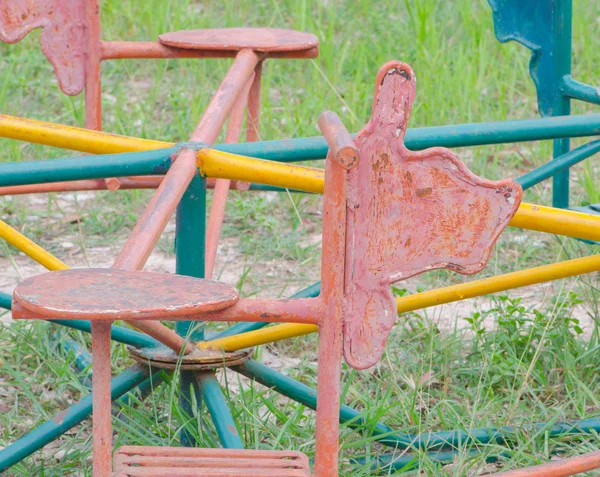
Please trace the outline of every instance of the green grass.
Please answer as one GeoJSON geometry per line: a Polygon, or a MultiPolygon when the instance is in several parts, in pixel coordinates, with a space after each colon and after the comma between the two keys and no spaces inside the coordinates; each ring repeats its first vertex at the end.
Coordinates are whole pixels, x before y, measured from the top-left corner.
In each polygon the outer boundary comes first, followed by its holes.
{"type": "MultiPolygon", "coordinates": [[[[599,345],[598,275],[558,282],[553,289],[535,289],[535,297],[512,294],[484,300],[459,323],[451,312],[408,314],[394,327],[383,361],[366,373],[343,369],[344,402],[360,410],[371,424],[378,420],[406,433],[510,425],[518,427],[509,450],[496,442],[482,447],[482,455],[472,456],[461,448],[452,465],[441,466],[424,454],[416,452],[420,474],[468,476],[496,468],[485,459],[501,454],[498,467],[511,468],[547,461],[556,453],[567,456],[598,448],[598,437],[550,438],[545,430],[530,431],[525,423],[600,417],[597,350],[599,345]]],[[[106,0],[102,2],[103,38],[145,40],[176,29],[236,26],[288,27],[315,33],[321,39],[320,58],[309,61],[269,61],[265,68],[262,101],[261,140],[318,135],[317,118],[324,109],[336,111],[350,130],[357,131],[369,117],[376,72],[382,64],[395,58],[411,64],[418,78],[418,91],[410,127],[537,117],[535,90],[528,74],[529,51],[516,43],[500,44],[495,40],[490,10],[485,1],[327,1],[185,2],[106,0]]],[[[319,268],[320,198],[315,196],[233,193],[228,203],[223,242],[234,249],[238,284],[244,295],[284,296],[319,277],[319,268]]],[[[104,127],[109,132],[165,140],[186,140],[228,67],[229,60],[109,61],[102,66],[104,127]]],[[[71,358],[57,351],[50,339],[55,328],[46,323],[20,323],[2,327],[0,382],[0,445],[5,446],[88,393],[81,381],[88,373],[75,371],[71,358]]],[[[150,197],[148,190],[74,196],[69,203],[55,193],[35,202],[29,197],[0,198],[1,217],[68,262],[78,257],[61,245],[67,239],[84,255],[92,249],[107,248],[113,257],[150,197]]],[[[40,52],[38,30],[16,45],[0,45],[0,102],[4,113],[76,125],[83,124],[83,99],[61,95],[51,67],[40,52]]],[[[315,414],[267,389],[229,373],[228,385],[224,390],[245,443],[250,448],[298,449],[314,457],[315,414]]],[[[176,445],[178,432],[183,428],[207,446],[219,445],[204,406],[188,417],[177,403],[178,380],[169,378],[150,397],[121,407],[115,423],[116,444],[176,445]]],[[[597,252],[597,247],[511,229],[501,239],[482,277],[597,252]]],[[[89,419],[53,444],[5,473],[10,476],[90,475],[91,425],[89,419]]],[[[458,150],[471,170],[490,179],[518,176],[552,157],[550,141],[458,150]]],[[[600,32],[600,4],[591,0],[574,1],[574,78],[597,85],[600,54],[595,41],[600,32]]],[[[257,349],[257,357],[282,360],[286,373],[307,384],[316,385],[316,338],[310,335],[257,349]]],[[[367,432],[360,434],[344,426],[341,439],[343,476],[372,476],[369,465],[352,465],[348,459],[387,451],[367,432]]],[[[599,202],[597,160],[574,167],[573,204],[599,202]]],[[[1,139],[0,162],[66,156],[65,151],[1,139]]],[[[465,280],[448,272],[435,272],[398,284],[400,294],[465,280]]],[[[551,190],[546,182],[525,193],[526,201],[550,204],[551,190]]],[[[115,374],[131,364],[124,346],[113,345],[115,374]]],[[[24,266],[14,248],[2,247],[0,257],[6,268],[24,266]]],[[[173,232],[165,232],[158,245],[163,255],[172,256],[173,232]]],[[[89,346],[89,336],[69,330],[66,335],[89,346]]],[[[574,104],[574,114],[594,110],[590,106],[574,104]]]]}

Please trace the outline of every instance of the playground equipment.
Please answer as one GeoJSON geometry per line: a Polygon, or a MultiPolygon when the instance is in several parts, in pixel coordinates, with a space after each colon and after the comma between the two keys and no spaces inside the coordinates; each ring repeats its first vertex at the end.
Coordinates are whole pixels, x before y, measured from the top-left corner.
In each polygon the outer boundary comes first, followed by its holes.
{"type": "MultiPolygon", "coordinates": [[[[91,181],[108,178],[166,175],[111,270],[61,271],[28,279],[16,290],[12,307],[16,318],[43,318],[93,333],[95,473],[106,476],[110,467],[110,401],[149,381],[147,367],[135,366],[111,382],[107,344],[108,335],[132,346],[132,356],[157,368],[173,369],[180,359],[184,363],[182,405],[190,407],[189,384],[198,385],[226,450],[120,448],[114,458],[116,475],[168,475],[165,467],[187,461],[191,467],[174,475],[212,475],[206,466],[232,466],[241,476],[247,467],[251,475],[308,475],[308,460],[300,453],[234,450],[243,447],[214,376],[215,368],[226,366],[318,410],[316,475],[337,475],[337,421],[351,421],[359,430],[364,424],[355,410],[339,405],[339,369],[342,349],[347,362],[360,370],[378,361],[395,314],[526,285],[600,270],[600,256],[591,256],[412,295],[392,301],[388,284],[428,269],[446,267],[469,274],[483,268],[493,242],[506,224],[589,240],[600,240],[600,217],[522,203],[516,182],[483,182],[466,171],[450,151],[438,149],[412,153],[402,145],[415,150],[435,146],[455,146],[600,135],[600,115],[405,130],[414,94],[414,75],[405,64],[386,64],[377,79],[374,117],[353,142],[337,118],[327,113],[319,122],[325,138],[210,146],[229,114],[231,122],[241,124],[239,106],[262,58],[273,53],[256,52],[265,44],[239,43],[235,61],[188,143],[176,145],[3,116],[0,120],[1,136],[105,155],[0,165],[0,185],[21,187],[41,183],[91,181]],[[325,194],[323,251],[333,257],[324,267],[320,295],[318,284],[291,300],[239,300],[235,289],[201,279],[210,268],[204,263],[205,178],[244,181],[325,194]],[[314,391],[248,358],[245,348],[319,330],[319,405],[314,391]],[[177,273],[186,277],[139,272],[172,212],[177,208],[177,273]],[[197,334],[187,337],[192,318],[202,320],[247,321],[213,338],[197,334]],[[289,162],[324,157],[329,149],[325,181],[322,170],[263,161],[254,158],[289,162]],[[142,334],[110,324],[113,319],[125,319],[147,333],[142,334]],[[412,227],[406,226],[425,213],[432,214],[432,221],[412,227]],[[156,320],[160,319],[178,320],[175,334],[156,320]],[[343,320],[340,314],[341,302],[349,308],[343,320]],[[383,221],[389,227],[366,227],[383,221]],[[261,328],[273,320],[284,324],[261,328]],[[463,188],[444,188],[448,181],[463,188]],[[378,110],[378,100],[391,108],[378,110]],[[160,285],[161,294],[147,292],[160,285]],[[195,293],[182,293],[183,285],[195,293]]],[[[504,431],[476,430],[418,437],[395,432],[380,423],[374,429],[383,444],[396,448],[416,447],[435,450],[440,461],[452,456],[452,446],[459,442],[490,442],[504,431]]],[[[78,423],[91,412],[91,396],[66,411],[59,422],[50,421],[0,453],[0,470],[9,467],[78,423]]],[[[518,179],[523,190],[600,151],[599,141],[593,141],[518,179]]],[[[0,235],[53,271],[69,268],[2,222],[0,235]]],[[[598,466],[597,453],[553,463],[556,473],[540,470],[538,475],[568,475],[598,466]]],[[[592,420],[560,425],[556,432],[588,432],[600,427],[592,420]]],[[[394,458],[390,465],[402,468],[411,459],[394,458]]],[[[2,304],[10,308],[10,297],[3,297],[2,304]]],[[[183,443],[192,444],[184,433],[183,443]]]]}

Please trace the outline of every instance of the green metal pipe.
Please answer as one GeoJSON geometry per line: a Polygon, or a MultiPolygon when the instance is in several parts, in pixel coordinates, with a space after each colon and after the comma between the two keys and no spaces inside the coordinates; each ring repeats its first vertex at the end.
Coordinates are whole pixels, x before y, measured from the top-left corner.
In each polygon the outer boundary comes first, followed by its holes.
{"type": "MultiPolygon", "coordinates": [[[[496,443],[505,445],[509,443],[517,433],[524,430],[547,433],[551,437],[570,435],[586,435],[600,432],[600,419],[590,419],[578,421],[571,421],[553,424],[547,422],[528,425],[517,428],[507,426],[496,428],[486,428],[466,430],[459,430],[414,434],[408,434],[395,431],[385,424],[379,423],[371,426],[359,412],[346,405],[342,405],[340,411],[340,423],[347,423],[354,428],[372,431],[376,441],[384,445],[400,449],[415,448],[423,450],[440,450],[450,448],[459,448],[466,445],[496,443]]],[[[305,385],[254,360],[250,360],[244,364],[231,368],[247,377],[275,390],[281,394],[315,410],[317,391],[305,385]]]]}
{"type": "Polygon", "coordinates": [[[562,85],[562,93],[567,97],[578,100],[595,104],[600,104],[600,87],[596,87],[576,81],[569,75],[563,76],[562,85]]]}
{"type": "MultiPolygon", "coordinates": [[[[218,339],[248,332],[260,329],[270,324],[269,322],[240,322],[226,330],[215,335],[210,339],[218,339]]],[[[290,299],[309,298],[318,296],[320,292],[320,282],[318,282],[296,293],[289,297],[290,299]]]]}
{"type": "Polygon", "coordinates": [[[171,165],[171,155],[177,152],[178,148],[174,148],[128,153],[51,159],[38,161],[29,161],[5,163],[0,165],[0,186],[39,184],[55,182],[130,176],[165,174],[171,165]]]}
{"type": "MultiPolygon", "coordinates": [[[[150,347],[156,347],[159,343],[155,339],[143,333],[132,330],[122,327],[113,325],[111,329],[111,339],[121,343],[131,345],[139,348],[150,347]]],[[[47,320],[49,322],[86,332],[91,333],[91,326],[89,321],[81,320],[47,320]]],[[[10,310],[12,301],[12,295],[0,292],[0,307],[10,310]]]]}
{"type": "Polygon", "coordinates": [[[12,295],[6,293],[0,292],[0,308],[3,308],[7,310],[11,310],[12,304],[12,295]]]}
{"type": "MultiPolygon", "coordinates": [[[[551,139],[600,135],[600,114],[549,117],[539,119],[504,121],[408,129],[406,136],[406,144],[410,149],[417,150],[435,146],[458,147],[551,139]]],[[[23,185],[38,183],[143,175],[164,174],[172,162],[167,156],[176,152],[178,147],[160,150],[107,155],[0,164],[0,186],[23,185]]],[[[324,158],[328,149],[326,142],[323,137],[304,138],[246,143],[215,145],[216,149],[243,155],[283,162],[291,162],[320,159],[324,158]]]]}
{"type": "Polygon", "coordinates": [[[600,140],[595,140],[568,152],[557,158],[525,174],[516,180],[522,185],[523,189],[527,189],[540,182],[552,176],[566,168],[568,168],[584,160],[600,151],[600,140]]]}
{"type": "MultiPolygon", "coordinates": [[[[203,278],[205,271],[206,180],[197,173],[191,182],[177,207],[176,220],[175,250],[176,260],[176,273],[194,277],[203,278]]],[[[182,371],[180,377],[180,405],[189,416],[195,415],[191,404],[195,401],[198,406],[201,402],[201,394],[198,384],[192,371],[182,371]]],[[[182,336],[189,336],[195,341],[200,341],[204,339],[204,329],[192,321],[176,321],[176,332],[182,336]]],[[[198,443],[192,434],[184,430],[181,434],[181,441],[184,446],[193,446],[198,443]]]]}
{"type": "Polygon", "coordinates": [[[219,439],[224,448],[237,449],[243,449],[244,445],[241,439],[236,425],[220,386],[213,371],[205,373],[197,373],[196,375],[203,397],[216,428],[219,439]]]}
{"type": "MultiPolygon", "coordinates": [[[[60,412],[52,419],[48,421],[15,442],[0,452],[0,473],[17,463],[59,437],[88,417],[92,411],[92,394],[90,393],[77,403],[60,412]]],[[[150,380],[144,368],[134,365],[115,378],[111,379],[111,396],[113,400],[117,399],[144,382],[150,380]]],[[[159,371],[151,379],[158,379],[159,371]]]]}
{"type": "MultiPolygon", "coordinates": [[[[408,129],[405,138],[406,145],[409,149],[418,150],[436,146],[461,147],[519,142],[600,135],[600,114],[584,115],[560,116],[535,119],[477,123],[408,129]]],[[[215,146],[216,149],[237,154],[283,162],[291,162],[320,159],[325,158],[328,148],[323,136],[307,138],[266,141],[252,143],[224,144],[215,146]]]]}

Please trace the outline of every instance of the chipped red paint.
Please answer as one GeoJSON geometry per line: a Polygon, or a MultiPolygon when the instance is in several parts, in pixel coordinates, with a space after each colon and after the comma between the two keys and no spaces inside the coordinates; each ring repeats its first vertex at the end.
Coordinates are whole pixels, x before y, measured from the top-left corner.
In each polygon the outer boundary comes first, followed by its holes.
{"type": "MultiPolygon", "coordinates": [[[[228,194],[232,181],[228,179],[216,179],[214,185],[214,191],[206,229],[205,266],[205,278],[209,279],[212,278],[217,252],[218,244],[224,219],[226,203],[228,194]]],[[[254,79],[254,74],[253,72],[246,85],[242,91],[236,103],[232,108],[231,113],[229,117],[225,139],[224,143],[238,143],[241,131],[241,127],[243,122],[245,107],[248,100],[249,91],[254,79]]],[[[249,183],[245,183],[238,181],[245,186],[249,187],[249,183]]]]}
{"type": "Polygon", "coordinates": [[[115,269],[70,269],[50,272],[28,278],[19,284],[14,292],[13,299],[32,313],[38,313],[48,319],[134,320],[162,318],[166,319],[183,318],[189,315],[217,311],[231,306],[236,303],[239,297],[238,293],[233,287],[221,282],[165,273],[127,271],[115,269]]]}
{"type": "Polygon", "coordinates": [[[495,477],[566,477],[600,468],[600,450],[598,450],[568,458],[565,458],[544,464],[520,469],[492,474],[485,474],[486,476],[495,477]]]}
{"type": "Polygon", "coordinates": [[[116,453],[114,459],[115,477],[225,477],[229,476],[242,477],[310,477],[310,469],[308,459],[303,453],[294,451],[249,450],[229,449],[211,449],[172,447],[160,447],[126,446],[119,449],[116,453]]]}
{"type": "Polygon", "coordinates": [[[486,264],[493,245],[518,208],[522,194],[521,187],[513,180],[489,181],[472,174],[453,152],[444,148],[433,148],[417,152],[409,151],[404,145],[404,137],[416,90],[416,77],[408,65],[398,62],[390,62],[383,66],[377,77],[372,117],[354,140],[360,150],[360,163],[349,175],[346,287],[347,301],[344,328],[344,354],[347,362],[356,369],[363,369],[374,365],[381,356],[390,330],[397,318],[396,308],[389,284],[429,270],[447,268],[463,274],[472,274],[481,270],[486,264]]]}
{"type": "Polygon", "coordinates": [[[163,45],[185,49],[238,51],[249,49],[258,52],[284,52],[309,50],[318,47],[318,39],[315,35],[286,29],[262,28],[224,28],[217,29],[184,30],[166,33],[159,36],[159,40],[163,45]]]}
{"type": "Polygon", "coordinates": [[[38,28],[43,28],[40,40],[41,47],[44,54],[53,66],[61,89],[67,95],[77,95],[83,90],[85,82],[85,19],[84,4],[82,0],[0,0],[0,40],[7,43],[14,43],[20,41],[32,30],[38,28]]]}

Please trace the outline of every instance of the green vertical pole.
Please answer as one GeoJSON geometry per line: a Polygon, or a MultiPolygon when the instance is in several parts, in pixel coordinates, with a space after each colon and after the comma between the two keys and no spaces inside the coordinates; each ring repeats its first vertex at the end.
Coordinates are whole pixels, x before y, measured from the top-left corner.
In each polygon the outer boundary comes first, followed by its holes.
{"type": "MultiPolygon", "coordinates": [[[[205,265],[205,236],[206,214],[206,181],[197,174],[191,182],[177,207],[175,248],[176,258],[176,273],[200,278],[204,277],[205,265]]],[[[195,401],[198,405],[201,401],[201,393],[193,373],[189,371],[182,371],[180,378],[180,404],[189,416],[194,415],[192,407],[192,390],[195,396],[195,401]]],[[[183,336],[189,336],[191,328],[197,323],[190,321],[177,321],[176,326],[177,333],[183,336]]],[[[181,444],[190,447],[195,445],[196,441],[189,433],[184,431],[181,435],[181,444]]],[[[191,338],[196,341],[204,339],[204,331],[201,327],[192,332],[191,338]]]]}
{"type": "MultiPolygon", "coordinates": [[[[554,0],[554,19],[555,25],[554,32],[556,49],[554,53],[556,65],[555,72],[556,76],[554,84],[559,85],[564,77],[571,74],[572,36],[572,0],[554,0]]],[[[553,176],[553,206],[560,208],[569,208],[569,169],[567,168],[553,176]]],[[[570,115],[570,100],[560,88],[555,88],[552,116],[570,115]]],[[[553,140],[553,155],[555,159],[567,153],[571,147],[569,138],[553,140]]]]}

